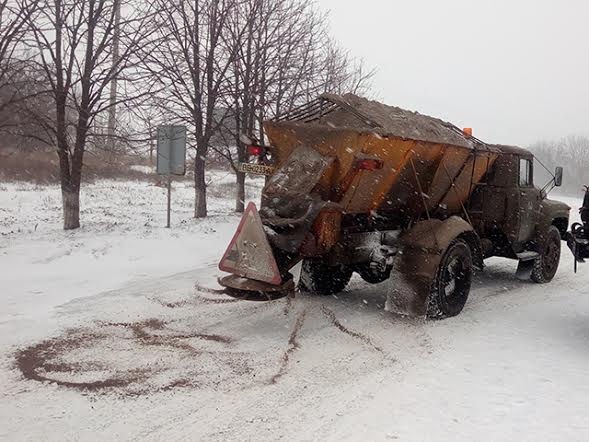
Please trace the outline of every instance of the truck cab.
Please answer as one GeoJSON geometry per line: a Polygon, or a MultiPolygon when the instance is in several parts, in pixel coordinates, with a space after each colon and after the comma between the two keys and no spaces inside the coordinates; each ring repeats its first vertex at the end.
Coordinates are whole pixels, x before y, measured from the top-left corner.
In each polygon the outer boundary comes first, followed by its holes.
{"type": "MultiPolygon", "coordinates": [[[[569,221],[570,207],[561,202],[548,199],[545,191],[537,186],[534,180],[534,169],[537,164],[532,153],[520,147],[497,145],[500,154],[484,180],[478,184],[472,196],[470,213],[475,229],[480,237],[485,257],[500,256],[520,260],[520,274],[525,275],[542,256],[545,252],[546,238],[553,238],[551,246],[555,247],[556,234],[559,242],[566,238],[569,221]]],[[[553,260],[560,256],[560,243],[557,250],[551,250],[553,260]]],[[[545,279],[551,279],[552,270],[545,279]]]]}

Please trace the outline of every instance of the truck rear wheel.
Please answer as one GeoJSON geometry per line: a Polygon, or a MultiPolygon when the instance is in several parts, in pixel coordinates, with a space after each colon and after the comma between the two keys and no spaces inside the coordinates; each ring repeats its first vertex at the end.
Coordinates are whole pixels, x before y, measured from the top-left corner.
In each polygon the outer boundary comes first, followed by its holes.
{"type": "Polygon", "coordinates": [[[535,260],[533,270],[531,274],[531,281],[538,283],[548,283],[553,279],[558,269],[561,255],[561,238],[560,233],[557,227],[551,226],[542,241],[540,253],[540,257],[535,260]]]}
{"type": "Polygon", "coordinates": [[[299,290],[313,293],[321,295],[330,295],[341,292],[346,287],[350,280],[353,272],[350,268],[342,265],[330,266],[321,259],[304,259],[302,265],[301,274],[299,284],[299,290]]]}
{"type": "Polygon", "coordinates": [[[440,263],[430,296],[428,306],[427,317],[434,319],[441,319],[458,315],[463,309],[468,298],[471,286],[473,270],[472,267],[472,253],[470,248],[466,242],[461,239],[456,239],[449,245],[444,254],[440,263]]]}

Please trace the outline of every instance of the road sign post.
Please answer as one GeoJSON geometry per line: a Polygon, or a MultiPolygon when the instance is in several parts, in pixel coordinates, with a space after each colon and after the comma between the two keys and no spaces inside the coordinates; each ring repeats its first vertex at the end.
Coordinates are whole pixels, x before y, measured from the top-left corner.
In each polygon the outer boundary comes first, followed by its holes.
{"type": "Polygon", "coordinates": [[[157,174],[162,175],[167,177],[167,228],[171,228],[171,204],[172,182],[172,176],[184,176],[186,172],[186,127],[180,126],[167,125],[158,127],[157,134],[157,174]]]}
{"type": "Polygon", "coordinates": [[[171,176],[168,176],[167,187],[167,223],[166,228],[171,228],[171,200],[172,184],[172,180],[171,176]]]}

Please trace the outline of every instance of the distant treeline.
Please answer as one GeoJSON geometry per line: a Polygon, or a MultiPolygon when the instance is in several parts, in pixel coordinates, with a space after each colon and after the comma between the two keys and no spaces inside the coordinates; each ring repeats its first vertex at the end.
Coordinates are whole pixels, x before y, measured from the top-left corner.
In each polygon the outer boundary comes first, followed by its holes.
{"type": "MultiPolygon", "coordinates": [[[[557,166],[562,166],[564,169],[564,176],[562,192],[574,196],[580,196],[584,185],[589,185],[589,137],[575,135],[571,135],[555,141],[541,141],[534,144],[529,147],[531,151],[535,154],[538,160],[552,173],[557,166]]],[[[541,187],[551,179],[550,173],[544,169],[540,163],[536,165],[535,181],[537,186],[541,187]]]]}

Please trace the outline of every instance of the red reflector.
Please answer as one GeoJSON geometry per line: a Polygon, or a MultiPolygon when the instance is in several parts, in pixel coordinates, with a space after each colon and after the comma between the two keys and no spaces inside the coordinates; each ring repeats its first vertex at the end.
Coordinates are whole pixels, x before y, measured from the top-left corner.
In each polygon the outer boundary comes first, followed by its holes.
{"type": "Polygon", "coordinates": [[[379,160],[373,159],[363,159],[361,160],[357,160],[355,163],[355,167],[356,169],[365,170],[370,170],[370,171],[382,169],[383,165],[383,162],[379,160]]]}
{"type": "Polygon", "coordinates": [[[263,148],[259,146],[250,146],[249,145],[248,150],[249,155],[256,156],[260,156],[263,152],[263,148]]]}

